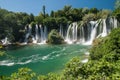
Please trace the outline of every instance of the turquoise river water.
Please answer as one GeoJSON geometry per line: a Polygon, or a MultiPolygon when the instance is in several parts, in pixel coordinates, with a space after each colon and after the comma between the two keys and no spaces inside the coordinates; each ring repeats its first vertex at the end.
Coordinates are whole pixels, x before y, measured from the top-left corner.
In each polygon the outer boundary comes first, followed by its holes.
{"type": "Polygon", "coordinates": [[[76,56],[78,56],[82,59],[80,60],[84,59],[85,54],[83,53],[87,52],[90,46],[88,46],[77,44],[72,44],[56,45],[49,45],[43,44],[45,45],[31,45],[16,49],[10,50],[6,50],[7,56],[3,57],[0,58],[0,75],[10,75],[12,73],[17,71],[19,69],[17,68],[27,67],[31,69],[38,74],[46,74],[50,72],[54,72],[58,73],[58,72],[62,71],[62,70],[65,66],[66,63],[72,58],[76,56]]]}

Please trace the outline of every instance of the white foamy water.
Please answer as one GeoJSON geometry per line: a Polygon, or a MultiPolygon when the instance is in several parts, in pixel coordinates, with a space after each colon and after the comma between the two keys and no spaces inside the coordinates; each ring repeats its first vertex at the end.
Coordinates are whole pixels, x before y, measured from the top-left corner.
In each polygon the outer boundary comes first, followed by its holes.
{"type": "Polygon", "coordinates": [[[13,66],[14,64],[15,63],[11,61],[11,62],[7,60],[2,60],[4,61],[0,61],[0,65],[5,66],[13,66]]]}
{"type": "Polygon", "coordinates": [[[88,61],[88,59],[85,59],[80,62],[84,63],[87,63],[88,61]]]}

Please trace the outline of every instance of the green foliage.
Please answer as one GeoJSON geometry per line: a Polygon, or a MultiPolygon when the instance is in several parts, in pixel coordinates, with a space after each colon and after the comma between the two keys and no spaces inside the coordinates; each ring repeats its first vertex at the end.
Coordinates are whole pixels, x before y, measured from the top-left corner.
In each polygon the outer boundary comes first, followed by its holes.
{"type": "Polygon", "coordinates": [[[83,18],[83,22],[85,22],[86,23],[95,19],[95,15],[91,13],[92,14],[86,14],[83,18]]]}
{"type": "Polygon", "coordinates": [[[27,13],[21,13],[23,12],[18,13],[10,12],[4,9],[0,9],[0,17],[1,15],[0,20],[0,39],[2,39],[6,37],[8,38],[10,42],[15,41],[19,41],[20,40],[23,35],[24,37],[24,32],[19,32],[23,30],[24,30],[24,26],[27,24],[30,24],[30,22],[34,21],[34,15],[32,14],[28,15],[27,13]]]}
{"type": "Polygon", "coordinates": [[[120,37],[119,39],[120,33],[120,29],[116,28],[118,29],[114,29],[109,36],[102,40],[101,39],[101,43],[99,45],[95,46],[93,46],[93,48],[91,50],[92,55],[91,53],[90,55],[92,60],[93,59],[97,60],[103,57],[103,53],[104,55],[107,54],[108,56],[108,52],[110,54],[114,54],[118,56],[120,55],[117,53],[120,53],[119,46],[120,48],[120,37]]]}
{"type": "Polygon", "coordinates": [[[116,0],[115,5],[115,9],[116,9],[120,8],[120,0],[116,0]]]}
{"type": "Polygon", "coordinates": [[[49,73],[49,74],[45,76],[43,75],[38,76],[38,80],[63,80],[63,79],[60,75],[53,73],[49,73]]]}
{"type": "Polygon", "coordinates": [[[45,8],[46,10],[45,5],[43,5],[43,12],[44,18],[46,17],[45,14],[46,16],[45,8]]]}
{"type": "Polygon", "coordinates": [[[97,18],[102,19],[100,18],[105,19],[110,16],[112,12],[109,10],[104,9],[98,12],[100,13],[97,13],[97,18]]]}
{"type": "Polygon", "coordinates": [[[64,40],[63,39],[57,31],[57,30],[54,29],[49,33],[47,43],[52,44],[60,44],[64,43],[64,40]]]}
{"type": "Polygon", "coordinates": [[[115,5],[115,10],[113,12],[113,16],[115,16],[119,22],[120,20],[120,0],[116,0],[115,5]]]}
{"type": "Polygon", "coordinates": [[[51,11],[50,17],[55,17],[55,12],[53,11],[51,11]]]}
{"type": "Polygon", "coordinates": [[[92,8],[88,11],[91,13],[97,14],[99,11],[97,8],[92,8]]]}
{"type": "Polygon", "coordinates": [[[62,25],[63,25],[63,27],[67,25],[67,19],[64,17],[59,17],[55,18],[51,17],[48,17],[44,19],[43,22],[44,25],[47,26],[49,31],[53,29],[59,29],[59,26],[62,25]]]}
{"type": "Polygon", "coordinates": [[[115,16],[119,22],[120,20],[120,8],[118,8],[113,11],[113,16],[115,16]]]}
{"type": "Polygon", "coordinates": [[[74,78],[77,79],[79,75],[80,70],[82,65],[79,58],[78,57],[74,57],[76,58],[73,58],[70,62],[66,64],[66,67],[64,71],[64,78],[67,80],[72,79],[70,78],[74,78]]]}
{"type": "Polygon", "coordinates": [[[32,73],[32,70],[28,68],[21,68],[17,71],[19,72],[12,73],[8,80],[31,80],[35,79],[36,75],[33,71],[32,73]]]}
{"type": "Polygon", "coordinates": [[[78,59],[74,59],[70,62],[67,65],[65,69],[64,74],[65,79],[68,79],[72,77],[73,79],[78,80],[78,79],[85,80],[111,80],[109,79],[115,80],[120,78],[120,72],[119,74],[120,70],[120,66],[119,68],[120,62],[120,53],[119,55],[120,51],[119,49],[120,47],[120,37],[119,39],[120,33],[120,28],[116,28],[118,29],[114,29],[108,37],[104,38],[98,39],[94,46],[92,47],[90,51],[90,55],[89,62],[88,62],[84,64],[81,63],[79,59],[78,57],[78,59]]]}
{"type": "Polygon", "coordinates": [[[43,24],[47,26],[48,26],[48,29],[50,27],[52,29],[56,29],[57,23],[56,22],[56,18],[48,17],[47,19],[46,17],[43,21],[43,24]]]}

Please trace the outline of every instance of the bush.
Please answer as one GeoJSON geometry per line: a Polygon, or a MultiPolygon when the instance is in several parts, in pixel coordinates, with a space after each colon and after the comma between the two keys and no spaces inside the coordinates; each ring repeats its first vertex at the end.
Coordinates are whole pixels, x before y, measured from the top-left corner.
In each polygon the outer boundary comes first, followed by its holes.
{"type": "Polygon", "coordinates": [[[114,29],[106,38],[97,39],[97,40],[92,48],[91,47],[90,54],[90,58],[88,62],[84,64],[80,63],[80,60],[78,59],[74,59],[70,62],[67,65],[65,69],[64,74],[65,79],[69,79],[78,80],[78,79],[83,80],[111,80],[109,79],[116,80],[120,78],[119,74],[120,76],[120,49],[119,51],[120,47],[120,28],[116,28],[118,29],[114,29]]]}
{"type": "Polygon", "coordinates": [[[32,80],[36,78],[36,74],[34,72],[33,73],[31,69],[27,68],[21,68],[17,70],[19,71],[18,72],[12,73],[10,77],[8,78],[11,78],[7,80],[32,80]]]}
{"type": "Polygon", "coordinates": [[[88,22],[94,20],[95,20],[95,14],[91,13],[87,14],[83,17],[83,22],[87,23],[88,22]]]}
{"type": "Polygon", "coordinates": [[[49,33],[47,43],[50,44],[60,44],[64,43],[64,40],[60,35],[57,30],[54,29],[49,33]]]}

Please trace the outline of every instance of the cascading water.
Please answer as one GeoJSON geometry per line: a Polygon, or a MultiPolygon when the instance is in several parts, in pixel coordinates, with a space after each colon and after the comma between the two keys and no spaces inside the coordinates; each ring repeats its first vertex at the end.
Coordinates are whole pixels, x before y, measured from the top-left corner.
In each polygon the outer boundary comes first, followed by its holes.
{"type": "Polygon", "coordinates": [[[114,28],[117,28],[117,20],[114,16],[114,28]]]}
{"type": "Polygon", "coordinates": [[[39,38],[38,26],[37,24],[36,26],[36,30],[35,28],[36,32],[36,40],[40,39],[39,38]]]}
{"type": "Polygon", "coordinates": [[[27,33],[26,33],[24,42],[26,43],[28,39],[28,38],[31,34],[31,25],[27,25],[29,26],[25,27],[25,29],[27,33]]]}
{"type": "Polygon", "coordinates": [[[107,20],[108,19],[101,19],[96,21],[92,21],[92,24],[90,20],[90,23],[92,28],[91,33],[90,40],[87,41],[83,44],[87,45],[91,45],[93,41],[95,38],[104,37],[108,35],[109,32],[110,34],[111,29],[116,28],[118,27],[116,27],[117,25],[117,20],[114,18],[110,18],[110,20],[109,18],[107,23],[107,20]],[[93,27],[94,24],[95,27],[93,27]],[[109,22],[111,23],[108,23],[109,22]],[[97,31],[98,31],[98,32],[97,33],[97,31]]]}
{"type": "Polygon", "coordinates": [[[69,33],[70,35],[70,30],[72,26],[72,24],[70,24],[67,31],[66,40],[64,40],[68,43],[72,43],[70,37],[69,33]]]}
{"type": "Polygon", "coordinates": [[[94,37],[95,39],[96,34],[96,30],[98,26],[98,25],[97,21],[92,21],[90,22],[91,26],[91,33],[90,38],[90,42],[93,41],[94,37]]]}
{"type": "Polygon", "coordinates": [[[47,31],[47,27],[45,25],[44,30],[44,44],[46,42],[48,34],[47,31]]]}
{"type": "Polygon", "coordinates": [[[44,40],[44,35],[42,26],[40,24],[40,42],[43,42],[44,40]]]}
{"type": "Polygon", "coordinates": [[[77,23],[73,23],[73,25],[74,27],[75,25],[75,29],[73,26],[73,30],[74,31],[73,34],[73,41],[77,41],[77,33],[78,29],[77,31],[78,27],[77,23]]]}
{"type": "MultiPolygon", "coordinates": [[[[81,43],[89,45],[92,44],[93,40],[96,38],[100,37],[104,37],[108,35],[113,28],[117,28],[118,24],[118,23],[117,19],[113,17],[114,18],[100,19],[96,21],[91,21],[85,25],[83,27],[83,25],[79,27],[78,26],[77,22],[75,22],[69,25],[67,29],[68,30],[64,30],[62,25],[60,24],[59,32],[62,37],[64,37],[65,41],[66,42],[70,44],[74,43],[78,42],[76,43],[81,43]]],[[[41,44],[45,43],[45,42],[47,39],[48,31],[47,33],[47,28],[46,26],[38,25],[40,26],[36,25],[35,30],[35,34],[33,43],[43,43],[41,44]]],[[[26,28],[26,32],[27,30],[25,41],[27,42],[28,37],[31,35],[31,29],[32,29],[30,25],[26,28]]]]}
{"type": "Polygon", "coordinates": [[[77,41],[77,36],[78,26],[76,22],[73,23],[69,25],[71,26],[68,27],[66,39],[65,41],[70,44],[77,41]]]}
{"type": "Polygon", "coordinates": [[[84,28],[82,27],[84,26],[80,27],[80,43],[84,43],[85,41],[84,28]]]}
{"type": "Polygon", "coordinates": [[[106,23],[106,19],[103,19],[103,31],[101,35],[103,37],[107,36],[107,30],[106,23]]]}
{"type": "Polygon", "coordinates": [[[92,42],[95,38],[96,36],[97,28],[99,23],[96,21],[90,21],[91,27],[91,32],[89,40],[84,44],[89,44],[87,45],[92,44],[92,42]]]}
{"type": "Polygon", "coordinates": [[[35,38],[33,38],[33,43],[37,43],[39,40],[39,34],[38,29],[38,25],[36,23],[35,29],[36,35],[35,33],[35,38]]]}
{"type": "Polygon", "coordinates": [[[1,40],[1,41],[3,45],[5,45],[10,44],[7,37],[4,37],[6,38],[1,40]]]}
{"type": "Polygon", "coordinates": [[[62,24],[60,24],[60,28],[59,32],[62,37],[64,37],[63,33],[63,29],[62,24]]]}
{"type": "Polygon", "coordinates": [[[46,42],[47,36],[47,27],[45,25],[44,29],[40,24],[39,27],[36,23],[35,30],[35,35],[33,35],[31,31],[32,29],[30,25],[27,27],[25,27],[26,32],[26,36],[24,41],[25,41],[26,44],[30,35],[31,36],[32,36],[33,43],[38,43],[42,44],[46,42]]]}

